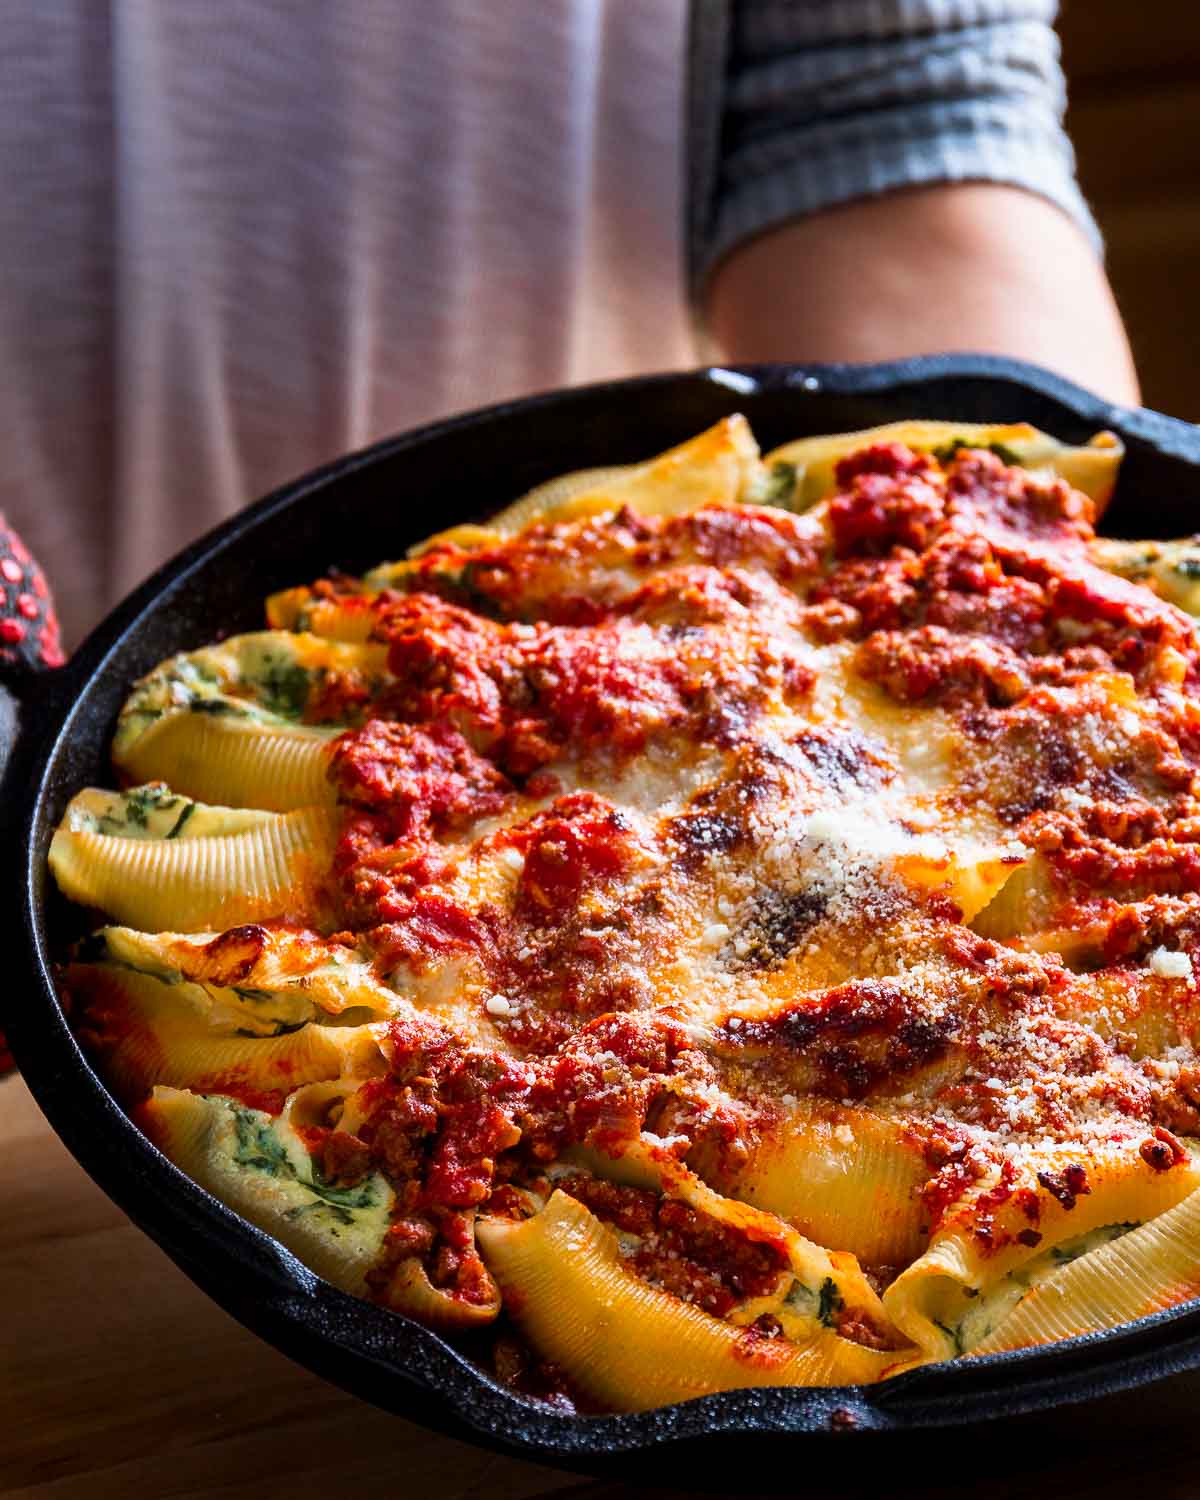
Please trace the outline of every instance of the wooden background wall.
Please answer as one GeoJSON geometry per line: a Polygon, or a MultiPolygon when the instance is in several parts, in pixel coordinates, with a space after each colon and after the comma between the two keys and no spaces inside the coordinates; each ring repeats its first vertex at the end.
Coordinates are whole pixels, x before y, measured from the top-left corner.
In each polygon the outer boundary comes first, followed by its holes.
{"type": "Polygon", "coordinates": [[[1070,92],[1069,126],[1076,146],[1081,182],[1105,235],[1109,273],[1131,337],[1147,405],[1200,422],[1200,0],[1063,0],[1059,27],[1070,92]]]}

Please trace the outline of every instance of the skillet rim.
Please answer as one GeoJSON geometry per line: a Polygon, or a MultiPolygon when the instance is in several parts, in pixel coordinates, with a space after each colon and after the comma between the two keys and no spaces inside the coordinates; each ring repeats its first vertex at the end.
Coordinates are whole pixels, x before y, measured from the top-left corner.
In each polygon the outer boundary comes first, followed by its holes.
{"type": "Polygon", "coordinates": [[[1049,372],[1000,357],[948,355],[861,366],[717,366],[604,382],[521,398],[441,420],[345,456],[280,487],[184,549],[116,607],[24,711],[25,726],[5,779],[7,815],[21,787],[24,805],[10,832],[20,839],[14,900],[20,912],[17,960],[48,1007],[14,1007],[4,1021],[27,1083],[61,1139],[103,1190],[212,1298],[284,1353],[370,1400],[458,1436],[528,1458],[595,1469],[600,1462],[711,1440],[769,1433],[843,1439],[848,1432],[911,1433],[999,1419],[1089,1400],[1200,1365],[1200,1300],[1056,1345],[918,1369],[879,1386],[723,1392],[643,1413],[571,1418],[501,1388],[431,1330],[329,1287],[273,1240],[202,1190],[160,1153],[119,1109],[75,1042],[54,993],[43,911],[46,789],[105,663],[153,617],[164,596],[196,570],[302,501],[359,471],[444,437],[532,412],[566,414],[599,399],[632,400],[692,384],[722,387],[752,405],[758,395],[780,392],[899,395],[908,387],[998,381],[1013,386],[1015,398],[1047,400],[1083,426],[1113,426],[1127,441],[1200,471],[1200,432],[1188,424],[1147,410],[1116,407],[1049,372]]]}

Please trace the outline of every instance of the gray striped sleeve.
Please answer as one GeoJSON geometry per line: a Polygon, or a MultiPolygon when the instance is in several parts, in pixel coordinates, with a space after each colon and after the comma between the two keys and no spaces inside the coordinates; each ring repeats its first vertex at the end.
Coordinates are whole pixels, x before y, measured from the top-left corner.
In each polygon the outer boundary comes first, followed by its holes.
{"type": "Polygon", "coordinates": [[[1050,199],[1079,223],[1099,250],[1100,236],[1075,180],[1073,151],[1062,126],[1065,92],[1054,26],[1054,0],[732,0],[696,0],[691,37],[689,240],[690,280],[695,295],[715,263],[739,242],[783,222],[834,205],[909,185],[972,180],[1015,184],[1050,199]]]}

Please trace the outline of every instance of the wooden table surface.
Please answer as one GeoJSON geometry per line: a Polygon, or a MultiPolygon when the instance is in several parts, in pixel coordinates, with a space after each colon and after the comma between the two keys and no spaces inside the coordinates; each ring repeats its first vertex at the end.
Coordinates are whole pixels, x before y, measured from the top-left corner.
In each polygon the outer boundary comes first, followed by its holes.
{"type": "MultiPolygon", "coordinates": [[[[0,1496],[33,1500],[271,1500],[352,1494],[354,1499],[517,1500],[535,1496],[607,1497],[666,1493],[585,1480],[438,1437],[349,1396],[297,1366],[249,1333],[207,1298],[96,1188],[53,1135],[19,1077],[0,1081],[0,1496]]],[[[1109,1403],[1103,1423],[1123,1440],[1097,1457],[1071,1451],[1030,1471],[1010,1444],[999,1438],[968,1483],[905,1485],[900,1476],[852,1475],[837,1489],[815,1488],[798,1470],[796,1487],[812,1500],[837,1495],[935,1499],[971,1493],[972,1500],[999,1500],[1000,1496],[1107,1497],[1195,1500],[1200,1491],[1200,1379],[1187,1377],[1109,1403]]],[[[755,1471],[750,1483],[778,1488],[786,1476],[755,1471]]]]}

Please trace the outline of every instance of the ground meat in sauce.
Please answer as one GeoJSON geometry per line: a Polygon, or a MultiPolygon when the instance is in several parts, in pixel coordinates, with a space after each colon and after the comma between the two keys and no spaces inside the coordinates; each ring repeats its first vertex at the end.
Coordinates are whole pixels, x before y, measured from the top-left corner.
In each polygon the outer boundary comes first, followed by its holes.
{"type": "Polygon", "coordinates": [[[903,703],[931,702],[946,705],[981,703],[1004,706],[1021,698],[1028,689],[1030,683],[1017,652],[1002,644],[985,638],[960,636],[940,626],[925,626],[913,631],[879,631],[868,637],[858,652],[857,666],[864,677],[877,681],[896,700],[903,703]]]}
{"type": "Polygon", "coordinates": [[[780,1245],[757,1242],[679,1201],[646,1190],[619,1186],[581,1173],[556,1178],[553,1186],[575,1197],[602,1220],[640,1241],[628,1258],[631,1268],[652,1284],[721,1318],[738,1303],[774,1290],[788,1262],[780,1245]]]}
{"type": "Polygon", "coordinates": [[[491,763],[476,753],[461,735],[443,723],[423,727],[371,719],[363,728],[338,737],[331,752],[331,774],[344,801],[387,815],[394,838],[420,836],[427,828],[442,834],[460,823],[501,811],[512,792],[511,784],[491,763]]]}

